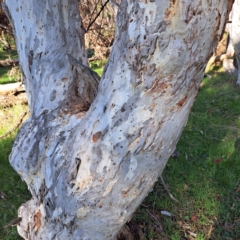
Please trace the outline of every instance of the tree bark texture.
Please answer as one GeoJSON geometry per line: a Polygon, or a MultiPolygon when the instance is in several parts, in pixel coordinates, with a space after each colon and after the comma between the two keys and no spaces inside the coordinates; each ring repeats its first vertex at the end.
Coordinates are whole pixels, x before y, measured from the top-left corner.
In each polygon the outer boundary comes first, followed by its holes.
{"type": "Polygon", "coordinates": [[[232,61],[232,65],[235,70],[237,77],[237,84],[240,85],[240,15],[239,11],[240,7],[240,0],[235,0],[232,10],[232,22],[230,26],[230,32],[229,30],[231,44],[233,45],[234,51],[234,57],[236,61],[237,69],[236,68],[233,63],[233,59],[232,61]]]}
{"type": "Polygon", "coordinates": [[[240,46],[239,48],[240,42],[240,20],[239,13],[240,1],[236,0],[233,5],[232,10],[229,17],[229,22],[226,27],[226,31],[228,32],[228,44],[226,54],[217,57],[216,60],[221,61],[223,61],[223,65],[225,72],[229,73],[232,76],[237,79],[237,83],[239,86],[240,82],[240,71],[239,69],[240,59],[239,55],[240,51],[240,46]]]}
{"type": "Polygon", "coordinates": [[[228,2],[224,0],[181,0],[175,1],[157,0],[153,1],[143,0],[122,0],[117,19],[115,42],[108,62],[104,70],[96,98],[96,86],[88,70],[78,68],[68,59],[69,54],[82,64],[87,66],[80,15],[77,11],[77,0],[16,0],[5,0],[5,8],[12,22],[17,39],[17,46],[30,106],[31,116],[23,125],[15,141],[10,158],[11,164],[27,184],[32,194],[33,198],[19,208],[19,217],[23,219],[18,226],[19,233],[25,239],[114,239],[122,227],[131,217],[134,212],[149,192],[163,170],[168,159],[175,149],[176,144],[185,125],[200,84],[206,64],[213,51],[224,28],[228,2]]]}

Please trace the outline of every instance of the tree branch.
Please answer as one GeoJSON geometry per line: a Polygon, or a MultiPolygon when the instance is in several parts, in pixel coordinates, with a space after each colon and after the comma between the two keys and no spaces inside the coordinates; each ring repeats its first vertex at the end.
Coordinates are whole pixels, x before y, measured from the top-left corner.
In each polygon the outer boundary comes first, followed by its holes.
{"type": "Polygon", "coordinates": [[[19,60],[17,59],[8,59],[4,60],[1,60],[0,63],[0,67],[5,67],[12,66],[18,64],[19,64],[19,60]]]}
{"type": "Polygon", "coordinates": [[[109,1],[110,0],[107,0],[102,6],[100,10],[96,16],[88,26],[86,30],[87,33],[88,31],[92,25],[96,20],[104,9],[107,4],[109,1]]]}

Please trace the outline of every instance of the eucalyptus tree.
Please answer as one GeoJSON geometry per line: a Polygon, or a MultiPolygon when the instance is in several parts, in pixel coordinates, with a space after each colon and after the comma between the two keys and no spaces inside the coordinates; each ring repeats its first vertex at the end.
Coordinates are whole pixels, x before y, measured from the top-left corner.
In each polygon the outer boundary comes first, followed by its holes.
{"type": "Polygon", "coordinates": [[[18,232],[25,239],[113,239],[146,196],[162,172],[169,157],[175,149],[176,144],[186,123],[203,75],[205,66],[215,47],[224,29],[229,1],[223,0],[122,0],[117,16],[115,40],[109,59],[99,83],[99,79],[87,66],[87,59],[84,43],[84,30],[81,26],[81,18],[78,11],[78,0],[5,0],[4,7],[13,26],[25,86],[29,103],[31,116],[22,126],[15,141],[9,162],[27,184],[33,198],[19,208],[18,232]]]}

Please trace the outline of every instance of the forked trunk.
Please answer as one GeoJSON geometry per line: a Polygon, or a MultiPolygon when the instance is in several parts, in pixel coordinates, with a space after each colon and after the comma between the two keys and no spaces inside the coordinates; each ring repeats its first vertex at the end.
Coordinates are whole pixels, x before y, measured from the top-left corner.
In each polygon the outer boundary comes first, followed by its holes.
{"type": "Polygon", "coordinates": [[[146,196],[162,172],[169,157],[175,149],[176,144],[187,121],[188,115],[197,93],[206,64],[213,51],[224,28],[228,2],[224,0],[215,1],[211,0],[154,0],[122,0],[117,19],[115,42],[108,62],[106,66],[94,101],[96,90],[96,81],[87,67],[85,51],[77,0],[5,0],[5,7],[11,19],[17,39],[17,46],[32,115],[22,127],[16,139],[10,159],[12,165],[29,187],[33,198],[19,209],[19,215],[22,219],[18,227],[19,234],[26,239],[113,239],[146,196]]]}

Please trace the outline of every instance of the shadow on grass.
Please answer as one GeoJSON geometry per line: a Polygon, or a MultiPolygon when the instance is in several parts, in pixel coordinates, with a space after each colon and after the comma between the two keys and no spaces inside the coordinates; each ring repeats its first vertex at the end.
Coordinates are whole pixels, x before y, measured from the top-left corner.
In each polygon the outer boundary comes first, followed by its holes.
{"type": "Polygon", "coordinates": [[[153,192],[145,199],[143,206],[140,207],[132,220],[132,224],[139,224],[143,230],[147,239],[196,239],[200,240],[211,239],[240,239],[240,166],[239,162],[240,148],[239,140],[240,136],[240,88],[236,87],[235,81],[225,74],[220,72],[213,71],[209,73],[213,77],[204,79],[197,98],[189,117],[188,123],[178,143],[177,148],[181,155],[176,159],[170,159],[163,173],[163,178],[168,185],[171,192],[179,201],[179,204],[169,198],[160,181],[155,184],[153,192]],[[169,217],[161,214],[163,210],[170,212],[174,217],[169,217]]]}

